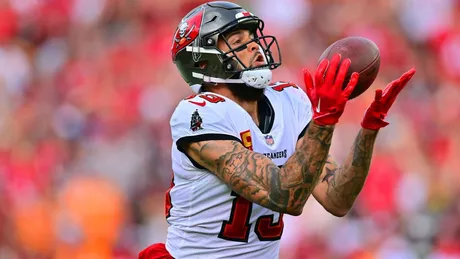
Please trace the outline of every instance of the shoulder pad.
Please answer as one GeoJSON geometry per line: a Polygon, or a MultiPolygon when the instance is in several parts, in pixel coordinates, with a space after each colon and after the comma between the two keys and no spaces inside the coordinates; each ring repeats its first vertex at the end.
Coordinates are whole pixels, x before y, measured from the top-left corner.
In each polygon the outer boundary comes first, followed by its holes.
{"type": "Polygon", "coordinates": [[[212,93],[203,93],[201,94],[193,95],[181,101],[175,110],[171,118],[170,123],[173,140],[176,141],[181,138],[201,135],[206,134],[224,134],[238,137],[239,135],[236,131],[232,121],[228,119],[228,105],[224,105],[230,101],[222,96],[212,93]]]}

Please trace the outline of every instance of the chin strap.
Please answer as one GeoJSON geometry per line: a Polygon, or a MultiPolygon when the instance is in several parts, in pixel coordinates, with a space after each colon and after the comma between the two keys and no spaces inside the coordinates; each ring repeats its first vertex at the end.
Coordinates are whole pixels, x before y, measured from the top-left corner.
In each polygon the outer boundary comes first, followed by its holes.
{"type": "MultiPolygon", "coordinates": [[[[257,69],[253,70],[249,70],[240,72],[240,79],[225,79],[206,76],[202,74],[193,72],[192,76],[196,78],[201,79],[205,82],[214,83],[243,83],[250,87],[261,89],[266,88],[269,84],[272,78],[272,71],[269,69],[257,69]]],[[[196,93],[198,93],[201,85],[197,84],[193,84],[195,85],[191,85],[192,90],[196,93]]]]}

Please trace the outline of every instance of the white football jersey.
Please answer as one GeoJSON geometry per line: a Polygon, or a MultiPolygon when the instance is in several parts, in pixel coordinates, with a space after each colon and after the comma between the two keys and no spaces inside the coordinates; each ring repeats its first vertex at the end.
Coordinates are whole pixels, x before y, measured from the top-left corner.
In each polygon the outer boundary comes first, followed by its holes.
{"type": "Polygon", "coordinates": [[[310,101],[301,88],[292,84],[279,82],[265,90],[264,107],[260,106],[269,116],[261,121],[267,132],[262,132],[249,115],[241,106],[226,97],[212,93],[202,93],[181,101],[170,120],[173,140],[172,153],[172,164],[174,176],[172,185],[166,196],[166,216],[169,224],[166,247],[170,254],[176,258],[278,258],[279,244],[283,229],[282,214],[250,202],[239,196],[217,177],[212,173],[206,170],[181,151],[180,143],[207,140],[235,140],[241,142],[245,147],[268,157],[278,166],[282,166],[294,152],[296,143],[312,117],[310,101]]]}

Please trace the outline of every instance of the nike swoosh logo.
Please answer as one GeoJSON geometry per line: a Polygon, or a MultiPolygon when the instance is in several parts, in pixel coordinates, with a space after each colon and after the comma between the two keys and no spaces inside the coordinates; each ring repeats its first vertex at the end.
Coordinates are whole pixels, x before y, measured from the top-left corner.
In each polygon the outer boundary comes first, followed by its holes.
{"type": "Polygon", "coordinates": [[[189,102],[199,106],[203,107],[207,104],[206,103],[205,101],[200,102],[190,101],[189,99],[189,102]]]}
{"type": "Polygon", "coordinates": [[[321,99],[319,97],[318,99],[318,105],[316,111],[319,112],[320,112],[320,103],[321,99]]]}

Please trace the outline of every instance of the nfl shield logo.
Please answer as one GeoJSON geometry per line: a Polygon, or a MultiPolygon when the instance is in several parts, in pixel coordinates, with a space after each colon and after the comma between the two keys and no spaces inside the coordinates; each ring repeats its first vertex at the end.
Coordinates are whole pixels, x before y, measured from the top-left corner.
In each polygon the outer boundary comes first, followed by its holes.
{"type": "Polygon", "coordinates": [[[265,138],[266,143],[271,146],[272,145],[274,144],[274,140],[272,136],[270,135],[266,135],[265,138]]]}

